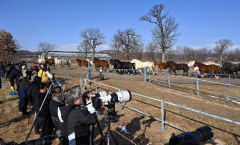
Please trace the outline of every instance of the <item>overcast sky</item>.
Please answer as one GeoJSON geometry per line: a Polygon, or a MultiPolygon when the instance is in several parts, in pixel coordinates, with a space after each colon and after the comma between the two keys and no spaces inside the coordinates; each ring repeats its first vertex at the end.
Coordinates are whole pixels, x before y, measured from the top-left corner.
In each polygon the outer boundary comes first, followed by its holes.
{"type": "Polygon", "coordinates": [[[174,17],[176,22],[179,23],[178,32],[181,33],[175,46],[187,46],[197,48],[206,47],[210,49],[214,47],[217,40],[226,38],[231,40],[234,44],[233,49],[237,47],[240,48],[240,0],[156,0],[0,0],[0,29],[4,29],[9,32],[17,39],[24,50],[37,51],[38,44],[41,42],[49,42],[58,46],[57,50],[66,51],[77,51],[76,47],[80,42],[79,33],[87,28],[99,28],[102,33],[106,36],[106,44],[100,47],[97,47],[98,50],[110,49],[109,43],[111,42],[111,38],[118,29],[124,30],[131,28],[142,34],[142,40],[146,46],[151,40],[151,34],[150,30],[154,28],[154,24],[144,21],[139,20],[140,17],[148,13],[150,8],[156,4],[164,4],[165,8],[163,12],[169,11],[169,15],[174,17]]]}

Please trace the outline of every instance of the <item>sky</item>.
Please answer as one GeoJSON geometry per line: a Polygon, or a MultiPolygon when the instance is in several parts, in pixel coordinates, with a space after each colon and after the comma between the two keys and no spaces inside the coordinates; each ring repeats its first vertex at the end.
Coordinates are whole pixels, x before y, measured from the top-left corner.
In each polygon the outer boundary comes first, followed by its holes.
{"type": "Polygon", "coordinates": [[[88,28],[98,28],[104,35],[106,44],[103,45],[96,48],[97,51],[110,49],[111,39],[118,29],[123,30],[132,28],[142,35],[142,41],[146,46],[152,39],[151,31],[155,26],[155,24],[144,21],[140,21],[140,17],[148,13],[151,8],[156,4],[164,4],[165,6],[163,12],[169,12],[169,16],[175,17],[175,22],[179,24],[178,31],[176,31],[182,34],[178,37],[178,42],[173,46],[185,46],[192,47],[196,49],[205,47],[211,49],[216,45],[215,42],[220,39],[230,39],[234,44],[231,49],[240,48],[240,0],[0,0],[0,29],[4,29],[12,34],[14,38],[18,40],[23,50],[37,51],[38,45],[41,42],[48,42],[52,44],[57,44],[57,51],[77,51],[76,47],[80,44],[81,39],[79,38],[80,32],[88,28]]]}

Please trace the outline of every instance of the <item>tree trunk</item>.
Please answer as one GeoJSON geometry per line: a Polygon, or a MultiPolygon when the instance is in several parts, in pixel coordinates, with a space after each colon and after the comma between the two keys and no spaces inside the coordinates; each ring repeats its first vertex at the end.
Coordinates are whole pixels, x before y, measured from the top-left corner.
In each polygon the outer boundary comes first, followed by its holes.
{"type": "Polygon", "coordinates": [[[93,49],[92,60],[93,62],[95,55],[95,48],[96,48],[95,44],[95,40],[93,40],[93,44],[92,49],[93,49]]]}
{"type": "Polygon", "coordinates": [[[221,61],[223,61],[223,55],[221,53],[221,61]]]}
{"type": "Polygon", "coordinates": [[[163,49],[162,56],[162,62],[165,62],[165,51],[163,49]]]}

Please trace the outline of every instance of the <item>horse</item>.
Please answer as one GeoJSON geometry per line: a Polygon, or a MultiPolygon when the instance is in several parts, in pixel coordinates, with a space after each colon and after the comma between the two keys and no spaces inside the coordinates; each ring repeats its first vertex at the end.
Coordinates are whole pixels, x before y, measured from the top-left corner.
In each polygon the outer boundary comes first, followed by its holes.
{"type": "MultiPolygon", "coordinates": [[[[222,61],[220,65],[220,67],[221,71],[225,72],[223,73],[234,74],[234,71],[238,76],[238,72],[240,69],[240,65],[238,64],[234,64],[230,62],[224,62],[222,61]]],[[[233,78],[235,78],[234,75],[233,78]]]]}
{"type": "MultiPolygon", "coordinates": [[[[163,72],[162,69],[165,69],[165,65],[167,64],[160,61],[154,61],[154,66],[158,65],[157,66],[159,67],[158,72],[160,69],[162,73],[163,72]]],[[[170,71],[170,67],[168,67],[168,71],[170,71]]]]}
{"type": "MultiPolygon", "coordinates": [[[[219,66],[213,65],[206,65],[200,62],[195,61],[194,65],[192,66],[194,67],[198,67],[199,69],[200,74],[208,73],[212,73],[219,74],[221,73],[220,68],[219,66]]],[[[215,75],[215,78],[218,79],[218,76],[215,75]]],[[[202,78],[205,76],[201,75],[202,78]]]]}
{"type": "MultiPolygon", "coordinates": [[[[110,64],[114,66],[113,69],[114,72],[115,70],[116,68],[117,70],[117,65],[116,62],[122,62],[120,60],[116,59],[110,59],[110,64]]],[[[117,72],[119,71],[115,71],[117,72]]]]}
{"type": "Polygon", "coordinates": [[[183,70],[183,73],[187,73],[186,74],[188,77],[189,66],[186,64],[181,63],[183,64],[176,64],[175,62],[171,61],[167,61],[165,67],[165,68],[170,67],[170,69],[171,70],[167,71],[171,73],[172,70],[175,74],[176,72],[176,70],[183,70]]]}
{"type": "Polygon", "coordinates": [[[50,59],[44,58],[45,59],[45,63],[49,64],[50,65],[54,65],[54,59],[50,59]]]}
{"type": "Polygon", "coordinates": [[[40,54],[38,58],[38,63],[41,64],[41,63],[45,63],[45,59],[40,57],[40,54]]]}
{"type": "Polygon", "coordinates": [[[78,71],[81,66],[85,66],[85,68],[88,68],[88,61],[84,60],[83,60],[76,58],[75,62],[79,63],[78,64],[78,71]]]}
{"type": "Polygon", "coordinates": [[[62,63],[61,61],[62,60],[55,57],[54,60],[54,65],[58,67],[60,67],[62,63]]]}
{"type": "Polygon", "coordinates": [[[66,64],[69,68],[71,65],[71,60],[69,60],[61,59],[62,68],[64,64],[66,67],[66,64]]]}
{"type": "MultiPolygon", "coordinates": [[[[116,59],[110,59],[110,64],[114,65],[114,69],[135,69],[134,63],[126,62],[121,62],[120,60],[116,59]]],[[[132,72],[133,75],[133,70],[127,70],[128,74],[132,72]]],[[[117,72],[120,73],[122,76],[123,71],[121,70],[117,72]]],[[[135,72],[136,74],[136,71],[135,72]]]]}
{"type": "Polygon", "coordinates": [[[94,65],[93,61],[91,61],[88,59],[85,60],[89,62],[90,62],[91,66],[94,65]]]}
{"type": "Polygon", "coordinates": [[[136,69],[140,69],[141,74],[142,73],[143,75],[143,72],[141,70],[142,69],[147,67],[148,68],[152,71],[153,75],[155,75],[154,72],[154,63],[148,61],[146,62],[141,62],[140,60],[134,59],[130,62],[133,63],[135,63],[135,67],[136,69]]]}
{"type": "MultiPolygon", "coordinates": [[[[99,60],[98,58],[94,58],[93,63],[95,64],[95,68],[97,68],[104,67],[105,69],[110,67],[109,66],[109,65],[107,61],[103,60],[99,60]]],[[[108,69],[107,71],[109,71],[108,69]]]]}

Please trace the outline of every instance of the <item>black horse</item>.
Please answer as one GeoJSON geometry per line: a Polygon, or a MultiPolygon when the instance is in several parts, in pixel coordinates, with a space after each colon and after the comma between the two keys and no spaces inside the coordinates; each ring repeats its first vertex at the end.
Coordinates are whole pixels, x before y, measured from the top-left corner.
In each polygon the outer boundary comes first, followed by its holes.
{"type": "Polygon", "coordinates": [[[167,61],[165,65],[165,70],[167,67],[171,67],[170,68],[169,72],[171,73],[172,70],[175,74],[176,72],[176,70],[183,70],[183,73],[186,73],[187,77],[188,75],[189,68],[187,64],[176,64],[175,62],[171,61],[167,61]]]}
{"type": "MultiPolygon", "coordinates": [[[[120,72],[121,76],[123,74],[123,70],[120,69],[135,69],[134,63],[126,62],[121,62],[120,60],[116,59],[110,59],[110,64],[111,64],[115,67],[112,69],[119,69],[115,72],[118,72],[118,75],[120,72]]],[[[131,70],[127,70],[128,73],[132,73],[133,75],[133,71],[131,70]]],[[[136,73],[136,70],[135,71],[136,73]]]]}
{"type": "MultiPolygon", "coordinates": [[[[234,71],[238,76],[238,71],[240,71],[240,64],[234,64],[230,62],[224,62],[222,61],[221,65],[220,63],[220,68],[223,73],[226,74],[234,74],[234,71]]],[[[234,75],[233,78],[235,78],[234,75]]]]}

